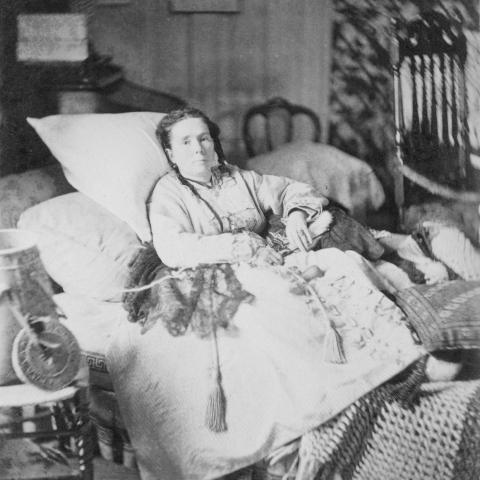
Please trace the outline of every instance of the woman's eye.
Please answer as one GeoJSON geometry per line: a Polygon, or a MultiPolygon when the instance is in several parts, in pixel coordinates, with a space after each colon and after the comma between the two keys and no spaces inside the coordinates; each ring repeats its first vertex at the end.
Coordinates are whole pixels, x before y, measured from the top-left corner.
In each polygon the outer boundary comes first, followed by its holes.
{"type": "Polygon", "coordinates": [[[211,141],[211,137],[207,136],[203,137],[202,138],[202,142],[206,141],[210,142],[208,141],[211,141]]]}

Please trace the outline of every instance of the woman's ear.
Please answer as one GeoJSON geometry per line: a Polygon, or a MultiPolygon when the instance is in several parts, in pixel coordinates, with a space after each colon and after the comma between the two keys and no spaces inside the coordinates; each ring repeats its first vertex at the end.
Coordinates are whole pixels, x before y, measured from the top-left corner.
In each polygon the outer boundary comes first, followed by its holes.
{"type": "Polygon", "coordinates": [[[172,153],[171,149],[167,148],[164,149],[164,150],[166,154],[168,160],[171,161],[172,161],[172,153]]]}
{"type": "Polygon", "coordinates": [[[219,157],[217,152],[215,150],[214,153],[214,158],[217,163],[219,163],[219,157]]]}

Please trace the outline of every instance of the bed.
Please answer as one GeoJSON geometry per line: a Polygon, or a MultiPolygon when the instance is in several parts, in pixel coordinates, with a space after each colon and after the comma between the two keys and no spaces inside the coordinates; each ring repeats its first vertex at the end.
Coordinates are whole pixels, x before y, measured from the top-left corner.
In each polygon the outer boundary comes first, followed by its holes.
{"type": "MultiPolygon", "coordinates": [[[[152,112],[132,112],[121,114],[90,114],[71,116],[64,115],[28,120],[61,164],[0,178],[0,214],[2,228],[24,228],[38,233],[40,254],[47,271],[61,292],[54,297],[67,316],[65,322],[77,337],[91,371],[92,399],[92,415],[97,425],[102,453],[108,458],[119,457],[112,447],[121,438],[123,461],[132,466],[132,451],[112,389],[105,357],[106,349],[117,324],[126,321],[126,314],[120,302],[122,290],[128,280],[130,263],[144,242],[150,241],[145,205],[153,183],[168,167],[154,136],[155,125],[164,114],[152,112]]],[[[249,165],[265,173],[277,173],[313,182],[318,189],[344,205],[361,218],[368,210],[380,207],[384,199],[384,191],[368,165],[328,146],[301,143],[287,146],[280,150],[250,161],[249,165]],[[299,159],[296,165],[288,159],[299,159]]]]}

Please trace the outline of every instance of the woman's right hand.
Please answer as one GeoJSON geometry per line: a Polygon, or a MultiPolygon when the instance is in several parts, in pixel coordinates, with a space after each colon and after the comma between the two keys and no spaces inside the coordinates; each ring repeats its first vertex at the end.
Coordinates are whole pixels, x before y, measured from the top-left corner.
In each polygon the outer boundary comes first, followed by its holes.
{"type": "Polygon", "coordinates": [[[277,252],[272,248],[268,246],[263,246],[258,248],[256,252],[252,258],[252,262],[256,265],[281,265],[284,263],[284,259],[281,254],[277,252]]]}

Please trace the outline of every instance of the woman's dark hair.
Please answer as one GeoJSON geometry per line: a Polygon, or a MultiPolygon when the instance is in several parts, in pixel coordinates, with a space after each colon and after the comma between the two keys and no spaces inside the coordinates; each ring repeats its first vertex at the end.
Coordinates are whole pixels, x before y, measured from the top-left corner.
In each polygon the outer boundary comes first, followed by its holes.
{"type": "Polygon", "coordinates": [[[156,130],[156,136],[164,151],[171,166],[172,165],[165,150],[171,148],[171,129],[176,123],[189,118],[199,118],[203,120],[207,126],[211,137],[214,143],[214,149],[217,154],[219,163],[222,168],[225,164],[225,157],[220,140],[220,129],[217,124],[212,121],[200,110],[192,107],[184,107],[184,108],[172,111],[163,117],[159,123],[156,130]]]}

